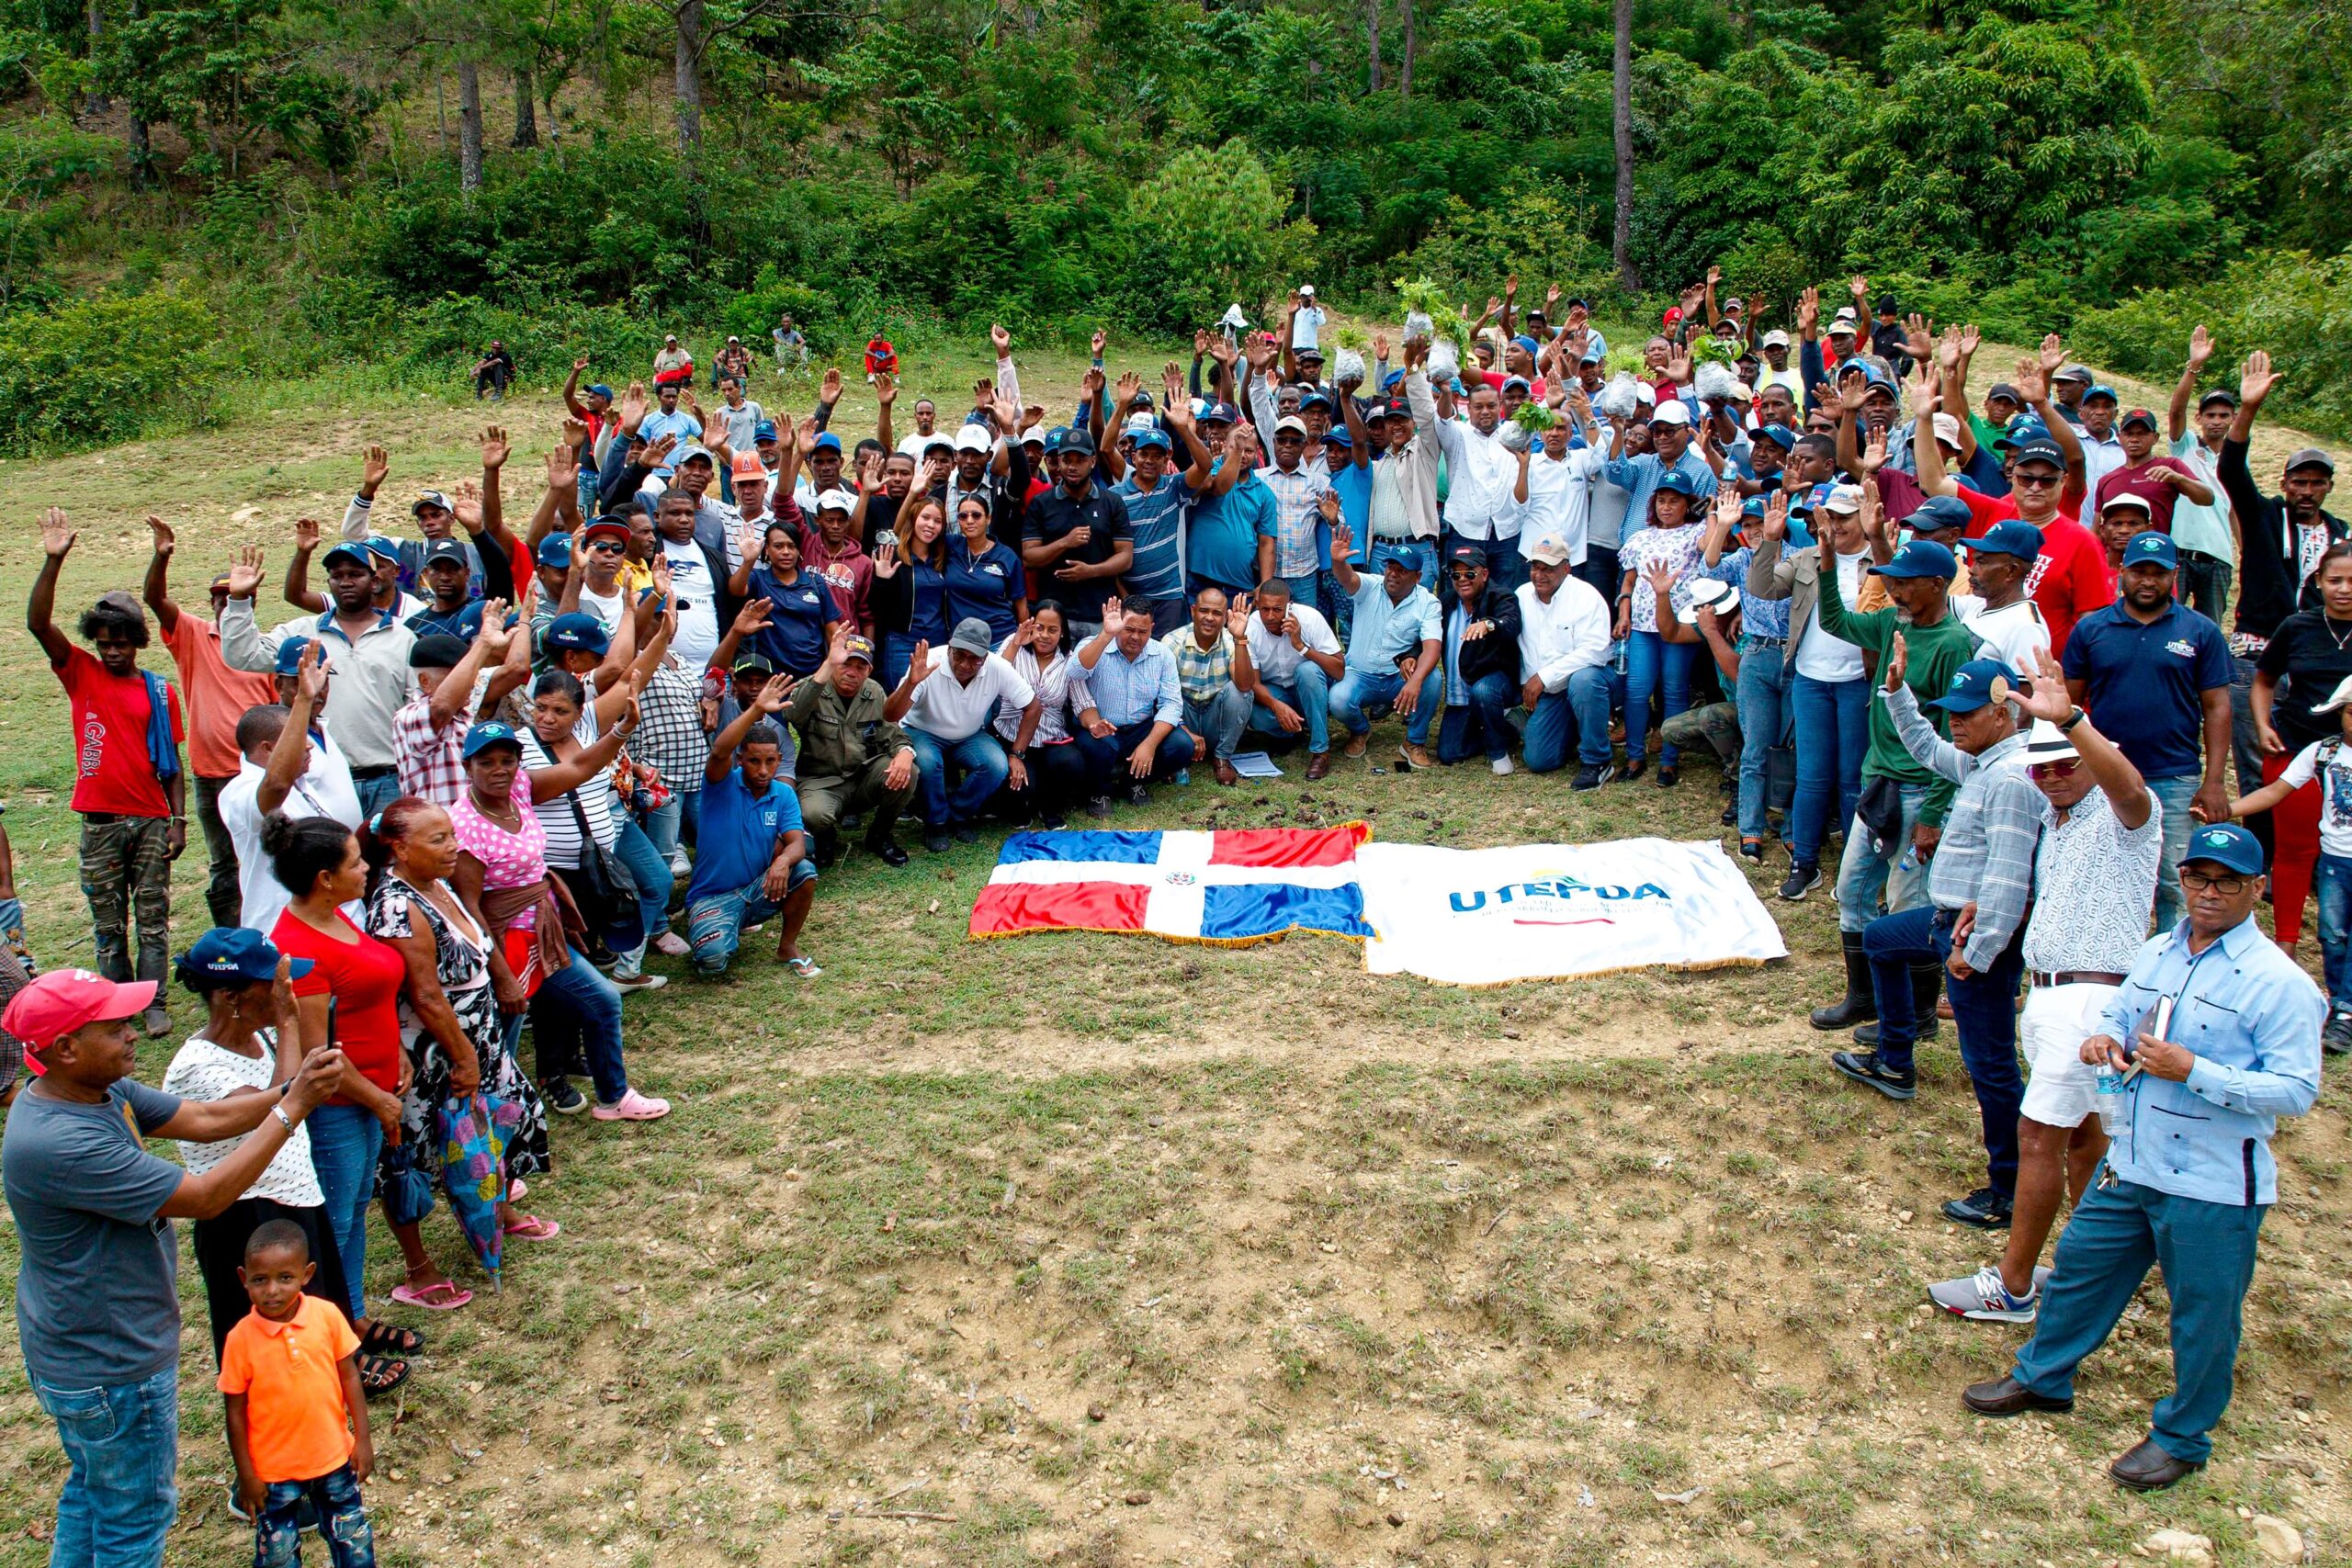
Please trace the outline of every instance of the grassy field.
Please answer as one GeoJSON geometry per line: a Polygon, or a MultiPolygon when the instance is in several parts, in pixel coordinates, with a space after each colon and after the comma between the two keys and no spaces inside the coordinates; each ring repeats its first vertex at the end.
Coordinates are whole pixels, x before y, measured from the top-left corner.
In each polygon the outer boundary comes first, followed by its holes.
{"type": "MultiPolygon", "coordinates": [[[[987,842],[888,873],[858,857],[822,882],[807,941],[827,974],[803,985],[760,961],[628,1003],[632,1076],[679,1108],[649,1129],[566,1122],[530,1207],[565,1224],[556,1243],[512,1247],[503,1292],[419,1325],[434,1343],[401,1398],[376,1408],[379,1476],[368,1493],[385,1563],[1442,1564],[2106,1562],[2167,1525],[2210,1536],[2224,1562],[2255,1562],[2250,1514],[2279,1514],[2345,1562],[2346,1371],[2352,1367],[2352,1103],[2339,1085],[2279,1136],[2280,1201],[2267,1226],[2233,1404],[2211,1471],[2152,1500],[2117,1494],[2099,1472],[2169,1385],[2163,1293],[2154,1281],[2085,1378],[2075,1416],[1986,1425],[1960,1412],[1959,1386],[2000,1372],[2020,1333],[1928,1315],[1920,1289],[1992,1255],[1936,1209],[1982,1179],[1974,1106],[1946,1031],[1922,1055],[1923,1096],[1900,1109],[1835,1079],[1803,1014],[1838,984],[1834,910],[1823,896],[1773,908],[1793,956],[1767,969],[1464,990],[1363,976],[1351,946],[1306,938],[1237,952],[1089,936],[970,944],[962,926],[994,855],[987,842]]],[[[366,441],[393,449],[392,493],[467,477],[481,411],[463,401],[389,403],[322,384],[256,391],[224,430],[50,463],[0,463],[0,602],[22,603],[41,504],[65,504],[84,526],[62,602],[138,581],[151,509],[180,525],[185,591],[247,541],[283,556],[295,516],[337,517],[366,441]]],[[[1385,839],[1464,844],[1719,834],[1713,767],[1572,798],[1561,778],[1387,772],[1396,725],[1325,782],[1165,790],[1130,825],[1231,827],[1369,820],[1385,839]]],[[[87,960],[57,691],[12,610],[0,641],[0,778],[36,946],[49,964],[87,960]]],[[[251,1540],[224,1512],[227,1464],[190,1267],[178,1566],[246,1562],[251,1540]]],[[[0,1566],[40,1562],[62,1459],[11,1346],[0,1348],[0,1566]]],[[[553,432],[554,400],[535,388],[496,412],[516,434],[518,488],[553,432]]],[[[976,353],[914,378],[950,408],[984,366],[976,353]]],[[[177,939],[201,923],[200,848],[181,865],[177,939]]],[[[1079,366],[1028,366],[1031,394],[1067,407],[1079,366]]],[[[440,1219],[426,1236],[456,1277],[481,1283],[440,1219]]],[[[2266,432],[2258,472],[2301,438],[2266,432]]],[[[379,1228],[371,1292],[395,1282],[379,1228]]],[[[170,1043],[142,1052],[142,1077],[159,1078],[170,1043]]],[[[836,428],[865,428],[857,389],[836,428]]],[[[803,412],[806,389],[763,400],[803,412]]]]}

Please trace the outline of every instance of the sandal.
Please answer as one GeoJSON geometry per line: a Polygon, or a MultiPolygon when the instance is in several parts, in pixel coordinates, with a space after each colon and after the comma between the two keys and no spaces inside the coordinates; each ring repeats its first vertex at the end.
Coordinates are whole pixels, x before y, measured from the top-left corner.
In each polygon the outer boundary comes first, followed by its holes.
{"type": "Polygon", "coordinates": [[[390,1293],[390,1299],[399,1303],[434,1311],[447,1311],[461,1308],[473,1300],[473,1292],[445,1280],[421,1289],[404,1283],[394,1288],[390,1293]]]}
{"type": "Polygon", "coordinates": [[[534,1241],[553,1239],[561,1233],[560,1224],[534,1215],[520,1215],[515,1222],[503,1226],[504,1236],[534,1241]]]}
{"type": "Polygon", "coordinates": [[[376,1318],[360,1337],[360,1351],[372,1356],[410,1357],[420,1355],[425,1348],[423,1337],[412,1330],[376,1318]]]}
{"type": "Polygon", "coordinates": [[[507,1197],[510,1202],[519,1202],[525,1198],[528,1190],[525,1180],[520,1178],[513,1178],[509,1182],[507,1197]]]}
{"type": "Polygon", "coordinates": [[[813,979],[820,976],[823,972],[814,960],[804,955],[787,958],[786,962],[795,974],[802,979],[813,979]]]}
{"type": "Polygon", "coordinates": [[[398,1388],[409,1379],[412,1368],[406,1360],[379,1356],[368,1356],[360,1359],[359,1372],[365,1397],[373,1399],[398,1388]]]}

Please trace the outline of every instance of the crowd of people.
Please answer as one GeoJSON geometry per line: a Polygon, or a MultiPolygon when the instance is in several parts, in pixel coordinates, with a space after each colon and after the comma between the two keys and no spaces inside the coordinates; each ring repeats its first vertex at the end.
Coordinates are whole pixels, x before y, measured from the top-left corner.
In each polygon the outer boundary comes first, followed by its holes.
{"type": "MultiPolygon", "coordinates": [[[[390,1302],[433,1313],[468,1304],[423,1230],[437,1197],[483,1265],[561,1228],[519,1206],[551,1169],[549,1115],[651,1122],[671,1108],[629,1080],[622,1006],[671,976],[723,976],[763,928],[793,976],[822,975],[806,927],[825,871],[854,852],[893,868],[949,848],[997,827],[1105,819],[1159,788],[1236,784],[1243,748],[1286,755],[1319,781],[1396,723],[1395,773],[1463,765],[1567,776],[1566,791],[1679,786],[1685,755],[1713,758],[1739,856],[1785,859],[1780,898],[1812,896],[1833,848],[1845,990],[1811,1021],[1856,1037],[1830,1066],[1894,1101],[1917,1096],[1916,1047],[1950,1018],[1982,1112],[1987,1180],[1944,1213],[2008,1237],[2001,1258],[1930,1292],[1964,1317],[2036,1325],[2011,1376],[1966,1394],[1987,1416],[2059,1406],[2153,1260],[2172,1290],[2180,1385],[2115,1478],[2162,1486],[2202,1463],[2223,1404],[2256,1230],[2274,1196],[2274,1119],[2310,1109],[2323,1056],[2352,1045],[2352,569],[2325,452],[2296,451],[2267,495],[2249,467],[2249,437],[2277,378],[2260,352],[2222,382],[2199,329],[2165,411],[2128,409],[2052,336],[1971,403],[1973,328],[1932,326],[1857,279],[1835,314],[1808,288],[1779,329],[1709,274],[1639,349],[1613,357],[1583,301],[1502,289],[1481,315],[1326,351],[1324,309],[1302,288],[1269,333],[1229,321],[1195,335],[1192,364],[1114,372],[1102,333],[1068,418],[1025,401],[1006,332],[960,416],[901,393],[889,344],[868,345],[876,428],[844,444],[833,368],[800,420],[752,400],[750,352],[729,338],[706,409],[676,338],[623,391],[574,372],[527,518],[508,518],[506,431],[482,431],[479,481],[414,491],[402,534],[381,516],[391,457],[369,446],[339,528],[296,523],[276,615],[263,610],[266,552],[248,546],[206,578],[200,607],[175,599],[176,533],[159,516],[141,592],[107,591],[61,630],[54,598],[75,525],[51,510],[27,618],[67,695],[92,968],[40,974],[2,885],[0,991],[28,1080],[7,1122],[5,1185],[23,1241],[19,1328],[35,1390],[68,1450],[56,1562],[154,1562],[174,1509],[177,1334],[173,1218],[192,1219],[243,1511],[275,1562],[315,1516],[338,1562],[366,1562],[367,1402],[406,1380],[424,1337],[368,1310],[368,1211],[379,1203],[402,1265],[390,1302]],[[208,860],[208,930],[174,959],[168,891],[192,803],[208,860]],[[156,1090],[132,1077],[134,1025],[160,1035],[175,976],[205,1010],[156,1090]],[[2325,994],[2295,964],[2305,901],[2316,890],[2325,994]],[[153,626],[179,679],[141,669],[153,626]],[[2069,1197],[2053,1272],[2040,1258],[2069,1197]]],[[[775,335],[778,371],[799,371],[807,344],[787,317],[775,335]]]]}

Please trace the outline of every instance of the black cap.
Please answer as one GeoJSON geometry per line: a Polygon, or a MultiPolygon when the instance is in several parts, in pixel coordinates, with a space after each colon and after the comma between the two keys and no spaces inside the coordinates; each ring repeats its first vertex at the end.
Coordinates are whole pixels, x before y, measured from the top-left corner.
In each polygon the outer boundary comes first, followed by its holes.
{"type": "Polygon", "coordinates": [[[2233,409],[2239,406],[2240,400],[2236,392],[2225,388],[2216,388],[2203,393],[2199,401],[2198,407],[2201,410],[2218,401],[2233,409]]]}
{"type": "Polygon", "coordinates": [[[454,539],[444,539],[432,545],[424,554],[423,564],[427,567],[445,563],[460,565],[470,569],[471,561],[466,546],[454,539]]]}
{"type": "Polygon", "coordinates": [[[409,660],[411,669],[453,669],[463,660],[468,650],[468,644],[458,637],[444,633],[432,633],[414,639],[409,660]]]}
{"type": "Polygon", "coordinates": [[[1876,305],[1876,312],[1883,315],[1891,315],[1898,312],[1898,301],[1896,297],[1891,294],[1880,296],[1876,305]]]}
{"type": "Polygon", "coordinates": [[[2314,447],[2306,447],[2294,452],[2288,459],[2282,471],[2289,474],[2304,468],[2316,468],[2333,476],[2335,467],[2334,461],[2324,450],[2314,447]]]}
{"type": "Polygon", "coordinates": [[[1448,551],[1447,558],[1449,564],[1470,564],[1484,566],[1487,564],[1487,553],[1478,546],[1465,543],[1456,545],[1448,551]]]}

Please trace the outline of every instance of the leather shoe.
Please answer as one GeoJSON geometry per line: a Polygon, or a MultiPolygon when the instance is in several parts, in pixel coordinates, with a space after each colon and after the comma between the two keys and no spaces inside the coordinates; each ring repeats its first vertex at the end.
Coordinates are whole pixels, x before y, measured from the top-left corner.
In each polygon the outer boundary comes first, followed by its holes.
{"type": "Polygon", "coordinates": [[[1963,1404],[1973,1413],[1989,1417],[2005,1418],[2030,1411],[2071,1412],[2075,1404],[2071,1397],[2061,1399],[2041,1395],[2018,1382],[2013,1377],[2006,1376],[1994,1381],[1972,1385],[1963,1391],[1963,1404]]]}
{"type": "Polygon", "coordinates": [[[1318,781],[1328,776],[1332,770],[1332,759],[1329,750],[1311,754],[1306,774],[1307,781],[1318,781]]]}
{"type": "Polygon", "coordinates": [[[1235,786],[1238,782],[1238,774],[1229,761],[1224,758],[1216,758],[1214,762],[1214,776],[1216,784],[1225,786],[1235,786]]]}
{"type": "Polygon", "coordinates": [[[2108,1471],[2117,1483],[2131,1490],[2145,1492],[2167,1488],[2205,1467],[2201,1461],[2181,1461],[2160,1447],[2154,1439],[2144,1440],[2114,1461],[2108,1471]]]}

